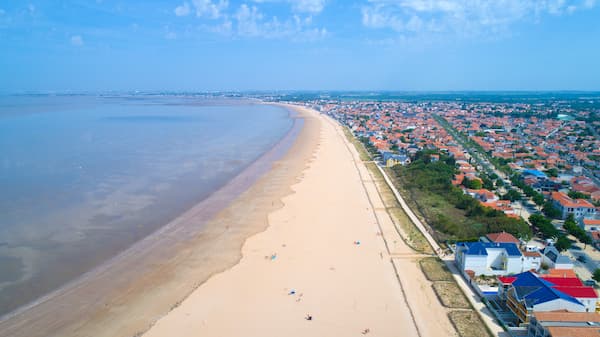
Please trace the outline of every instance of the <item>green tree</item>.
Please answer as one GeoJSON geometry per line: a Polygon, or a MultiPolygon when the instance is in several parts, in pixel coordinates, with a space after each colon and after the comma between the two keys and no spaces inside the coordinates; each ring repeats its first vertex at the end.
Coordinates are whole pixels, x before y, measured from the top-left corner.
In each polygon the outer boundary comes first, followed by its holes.
{"type": "Polygon", "coordinates": [[[566,231],[573,235],[577,232],[578,227],[576,222],[572,213],[569,213],[567,217],[564,222],[563,227],[566,231]]]}
{"type": "Polygon", "coordinates": [[[554,226],[551,221],[551,220],[542,215],[538,214],[534,214],[529,217],[530,223],[541,233],[544,238],[556,238],[559,234],[558,230],[554,226]]]}
{"type": "Polygon", "coordinates": [[[522,196],[518,191],[511,189],[505,194],[500,198],[503,200],[509,200],[512,202],[519,200],[523,197],[522,196]]]}
{"type": "Polygon", "coordinates": [[[566,236],[562,235],[560,236],[559,236],[555,244],[555,246],[559,252],[562,252],[570,248],[571,248],[572,244],[571,242],[566,236]]]}
{"type": "Polygon", "coordinates": [[[545,171],[546,174],[551,177],[558,177],[558,169],[556,168],[552,168],[550,169],[545,171]]]}
{"type": "Polygon", "coordinates": [[[492,180],[486,177],[484,177],[482,179],[483,183],[482,187],[489,190],[493,190],[495,189],[494,184],[492,180]]]}
{"type": "Polygon", "coordinates": [[[586,194],[576,191],[569,191],[568,194],[569,197],[575,199],[589,199],[590,196],[586,194]]]}
{"type": "Polygon", "coordinates": [[[536,205],[541,206],[544,204],[545,200],[544,196],[542,194],[538,193],[536,193],[532,198],[532,199],[536,205]]]}
{"type": "Polygon", "coordinates": [[[561,215],[560,211],[549,201],[546,201],[543,206],[542,211],[547,217],[552,218],[559,218],[561,215]]]}
{"type": "Polygon", "coordinates": [[[600,268],[599,268],[595,270],[592,277],[595,281],[600,282],[600,268]]]}
{"type": "Polygon", "coordinates": [[[468,187],[466,188],[477,190],[482,188],[482,182],[478,180],[474,179],[473,180],[466,178],[463,181],[463,186],[468,187]]]}
{"type": "Polygon", "coordinates": [[[580,237],[578,237],[579,241],[584,244],[584,249],[588,247],[587,246],[588,244],[592,244],[593,240],[592,239],[588,234],[584,232],[584,233],[585,234],[580,237]]]}
{"type": "Polygon", "coordinates": [[[523,191],[524,193],[527,197],[531,197],[535,195],[537,192],[530,186],[527,185],[523,187],[523,191]]]}

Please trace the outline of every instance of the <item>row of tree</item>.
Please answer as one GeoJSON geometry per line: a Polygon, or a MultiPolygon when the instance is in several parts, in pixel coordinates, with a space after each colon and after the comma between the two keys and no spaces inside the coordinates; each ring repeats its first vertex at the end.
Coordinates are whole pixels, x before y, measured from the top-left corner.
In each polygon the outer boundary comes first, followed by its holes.
{"type": "Polygon", "coordinates": [[[563,251],[569,249],[572,244],[570,240],[553,225],[550,219],[540,214],[534,214],[529,217],[529,221],[537,232],[539,236],[545,239],[551,239],[555,240],[555,246],[559,251],[563,251]]]}
{"type": "Polygon", "coordinates": [[[578,225],[572,213],[570,213],[564,223],[563,227],[567,232],[575,237],[582,243],[585,245],[592,243],[592,238],[587,234],[583,228],[578,225]]]}

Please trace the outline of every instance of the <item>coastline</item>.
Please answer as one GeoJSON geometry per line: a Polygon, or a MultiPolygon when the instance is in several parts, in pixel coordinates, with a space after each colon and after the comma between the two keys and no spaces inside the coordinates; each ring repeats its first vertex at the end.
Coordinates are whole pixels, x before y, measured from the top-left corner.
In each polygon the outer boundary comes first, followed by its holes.
{"type": "Polygon", "coordinates": [[[304,168],[308,159],[316,146],[315,125],[307,122],[306,115],[293,116],[291,107],[287,107],[295,124],[280,142],[224,187],[205,200],[108,262],[25,308],[16,312],[0,321],[0,336],[129,336],[138,335],[149,328],[157,319],[175,307],[196,288],[211,276],[236,264],[241,258],[240,249],[245,239],[267,228],[267,214],[282,206],[280,199],[291,192],[290,187],[304,168]]]}
{"type": "Polygon", "coordinates": [[[416,253],[403,242],[381,198],[371,175],[353,147],[345,138],[339,125],[326,117],[302,107],[295,108],[313,116],[320,127],[318,147],[301,176],[291,187],[293,192],[282,199],[284,206],[269,213],[267,229],[248,238],[242,248],[242,258],[236,265],[213,276],[189,295],[179,306],[157,321],[155,325],[145,333],[144,337],[197,336],[312,336],[353,335],[373,333],[378,336],[456,336],[446,316],[447,310],[438,304],[436,296],[423,277],[413,280],[412,275],[418,272],[418,260],[426,255],[416,253]],[[434,322],[427,321],[428,312],[441,316],[434,322]]]}

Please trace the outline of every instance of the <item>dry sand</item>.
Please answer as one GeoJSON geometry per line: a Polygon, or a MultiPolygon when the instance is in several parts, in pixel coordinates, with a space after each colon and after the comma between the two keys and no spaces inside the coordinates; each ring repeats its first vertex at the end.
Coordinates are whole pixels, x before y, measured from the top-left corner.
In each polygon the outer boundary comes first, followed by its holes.
{"type": "Polygon", "coordinates": [[[405,245],[385,208],[371,177],[352,145],[347,142],[338,124],[314,111],[298,108],[305,124],[288,154],[276,163],[268,173],[195,234],[193,227],[202,220],[203,206],[199,205],[179,217],[155,240],[153,252],[136,254],[102,273],[60,295],[57,301],[49,301],[0,324],[0,337],[72,336],[129,337],[144,332],[146,337],[227,336],[348,336],[364,334],[376,336],[442,336],[455,335],[447,316],[416,264],[419,255],[405,245]],[[167,237],[180,235],[189,233],[190,239],[170,248],[167,237]],[[141,268],[134,278],[128,276],[129,268],[141,268]],[[313,316],[312,321],[304,320],[307,313],[313,316]]]}
{"type": "Polygon", "coordinates": [[[430,317],[428,307],[440,305],[431,301],[434,295],[428,293],[427,299],[418,298],[420,293],[431,292],[428,284],[424,287],[418,282],[424,279],[422,275],[409,284],[411,289],[403,289],[391,260],[405,255],[413,267],[398,271],[405,277],[412,278],[412,273],[420,273],[414,259],[415,254],[393,233],[392,225],[366,169],[353,148],[348,146],[339,126],[324,116],[304,111],[320,123],[320,142],[313,159],[297,184],[292,186],[293,193],[283,199],[284,206],[268,215],[268,230],[247,239],[243,247],[241,261],[230,269],[212,277],[192,293],[183,303],[157,322],[144,336],[149,337],[194,336],[348,336],[364,334],[379,336],[445,336],[454,334],[443,309],[433,312],[443,317],[430,317]],[[410,306],[416,306],[421,317],[413,317],[410,306]],[[311,321],[304,319],[307,314],[313,316],[311,321]],[[427,324],[431,320],[438,320],[436,324],[427,324]]]}

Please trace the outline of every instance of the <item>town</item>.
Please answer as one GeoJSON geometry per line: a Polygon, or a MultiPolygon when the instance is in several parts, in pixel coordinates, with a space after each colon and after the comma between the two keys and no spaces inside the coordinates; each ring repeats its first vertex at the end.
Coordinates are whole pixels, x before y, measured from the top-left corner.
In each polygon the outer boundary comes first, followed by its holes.
{"type": "Polygon", "coordinates": [[[550,101],[536,104],[517,102],[479,102],[338,100],[329,98],[309,100],[303,103],[340,122],[363,144],[373,160],[389,174],[404,183],[399,189],[425,219],[440,246],[445,247],[473,292],[479,296],[503,327],[513,336],[555,336],[584,335],[588,328],[600,326],[600,304],[596,290],[600,275],[600,165],[599,108],[595,106],[588,107],[568,101],[550,101]]]}

